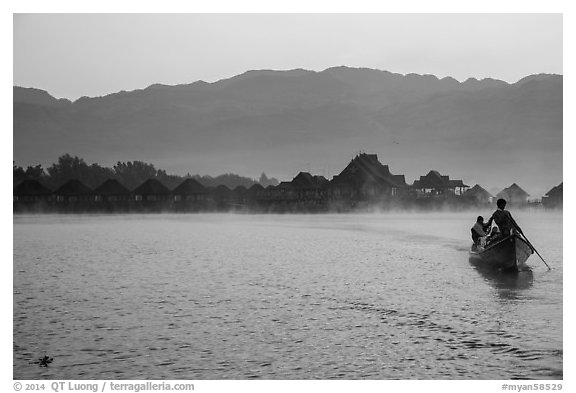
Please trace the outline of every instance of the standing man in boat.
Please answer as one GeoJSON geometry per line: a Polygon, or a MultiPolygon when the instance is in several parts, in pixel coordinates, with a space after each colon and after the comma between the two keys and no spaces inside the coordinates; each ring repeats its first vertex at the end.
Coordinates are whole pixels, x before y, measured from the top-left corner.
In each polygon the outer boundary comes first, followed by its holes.
{"type": "Polygon", "coordinates": [[[509,211],[504,209],[507,203],[505,199],[497,199],[497,210],[493,213],[488,222],[488,226],[490,227],[493,220],[501,231],[503,237],[509,236],[512,232],[514,230],[518,231],[520,234],[524,234],[521,229],[514,219],[509,211]]]}

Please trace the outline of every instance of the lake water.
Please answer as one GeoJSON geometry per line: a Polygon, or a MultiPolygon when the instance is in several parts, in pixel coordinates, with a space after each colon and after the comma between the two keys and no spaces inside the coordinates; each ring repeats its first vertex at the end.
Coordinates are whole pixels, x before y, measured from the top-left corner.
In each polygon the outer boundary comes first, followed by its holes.
{"type": "Polygon", "coordinates": [[[549,272],[535,254],[527,261],[534,272],[504,275],[482,273],[468,262],[470,229],[477,214],[249,215],[47,215],[14,217],[13,375],[15,379],[520,379],[562,379],[563,373],[562,308],[562,215],[558,213],[527,212],[514,214],[527,235],[553,269],[549,272]],[[54,362],[45,368],[32,362],[47,354],[54,362]]]}

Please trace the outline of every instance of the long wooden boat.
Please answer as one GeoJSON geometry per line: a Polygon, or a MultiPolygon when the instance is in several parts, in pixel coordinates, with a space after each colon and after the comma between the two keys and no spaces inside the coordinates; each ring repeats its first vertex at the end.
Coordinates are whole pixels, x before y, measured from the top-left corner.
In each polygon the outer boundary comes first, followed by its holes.
{"type": "Polygon", "coordinates": [[[516,234],[512,234],[506,237],[486,246],[485,248],[473,249],[470,252],[470,258],[483,267],[488,267],[499,270],[513,272],[527,270],[526,261],[534,251],[526,241],[516,234]]]}

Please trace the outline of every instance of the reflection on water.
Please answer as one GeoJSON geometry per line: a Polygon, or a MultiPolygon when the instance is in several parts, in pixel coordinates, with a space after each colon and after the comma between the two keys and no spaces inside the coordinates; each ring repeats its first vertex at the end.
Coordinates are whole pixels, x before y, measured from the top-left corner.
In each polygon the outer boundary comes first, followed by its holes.
{"type": "Polygon", "coordinates": [[[473,267],[484,279],[488,283],[494,288],[502,299],[514,300],[522,297],[522,291],[529,289],[533,285],[534,277],[532,270],[528,270],[517,272],[507,272],[492,268],[488,266],[484,266],[477,258],[469,258],[469,262],[473,267]]]}
{"type": "Polygon", "coordinates": [[[531,233],[531,225],[538,226],[531,240],[554,266],[550,273],[530,259],[534,271],[508,276],[485,272],[467,263],[469,225],[476,215],[437,215],[249,216],[217,215],[99,216],[18,216],[14,218],[14,379],[511,379],[557,379],[563,377],[561,217],[521,217],[524,231],[531,233]],[[47,355],[55,359],[47,368],[32,362],[47,355]]]}

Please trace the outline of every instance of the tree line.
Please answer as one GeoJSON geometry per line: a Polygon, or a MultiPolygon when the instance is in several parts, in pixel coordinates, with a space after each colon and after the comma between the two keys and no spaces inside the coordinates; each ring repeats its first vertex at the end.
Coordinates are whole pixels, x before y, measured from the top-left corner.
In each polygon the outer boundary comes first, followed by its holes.
{"type": "Polygon", "coordinates": [[[131,191],[148,179],[156,179],[172,190],[187,178],[193,178],[206,187],[215,187],[219,185],[224,185],[231,189],[241,186],[248,188],[255,184],[260,184],[264,187],[278,184],[278,180],[274,178],[269,178],[263,172],[258,180],[230,173],[225,174],[214,177],[206,175],[202,176],[188,174],[184,176],[169,174],[164,170],[155,168],[153,164],[137,161],[118,162],[111,168],[101,166],[97,163],[87,164],[83,158],[64,154],[58,158],[57,162],[45,169],[41,165],[29,166],[25,169],[13,162],[13,186],[27,179],[38,181],[51,189],[55,190],[66,182],[72,179],[77,179],[89,187],[96,188],[108,179],[116,179],[131,191]]]}

